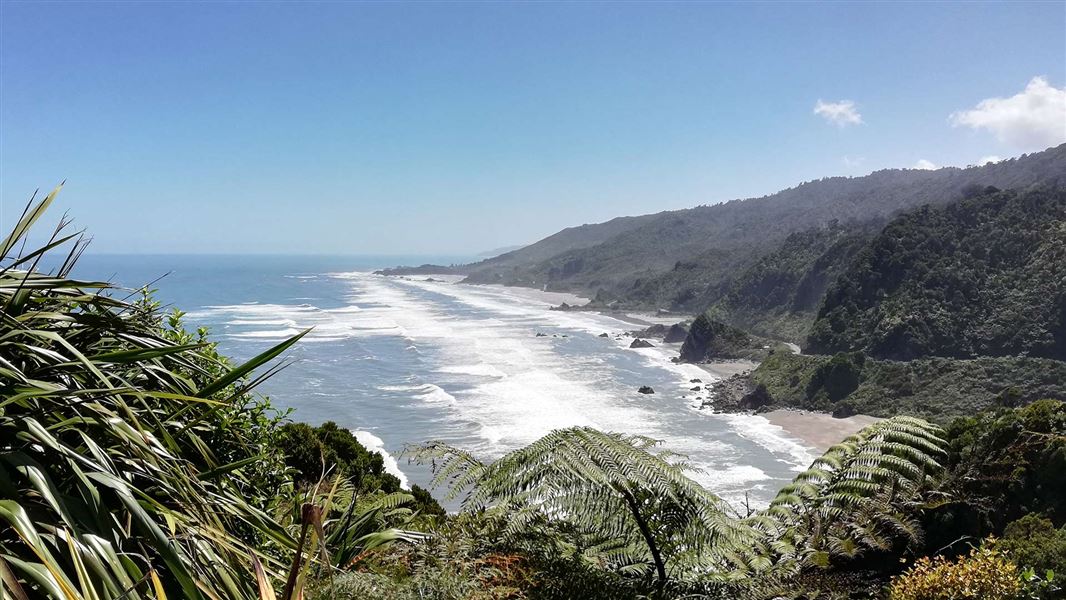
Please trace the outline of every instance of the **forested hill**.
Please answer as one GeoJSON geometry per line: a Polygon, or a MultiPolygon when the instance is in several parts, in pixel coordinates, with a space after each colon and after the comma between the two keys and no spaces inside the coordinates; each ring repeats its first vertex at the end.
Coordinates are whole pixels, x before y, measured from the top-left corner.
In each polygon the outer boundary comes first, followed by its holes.
{"type": "Polygon", "coordinates": [[[779,248],[791,233],[825,227],[833,219],[847,229],[886,220],[901,212],[927,204],[942,205],[962,198],[964,188],[989,185],[1004,189],[1021,189],[1037,184],[1066,186],[1066,144],[1046,151],[979,167],[947,168],[931,171],[900,169],[879,171],[860,178],[834,177],[811,182],[765,197],[630,218],[565,230],[526,248],[468,266],[468,282],[523,285],[580,292],[597,298],[600,303],[700,311],[724,298],[731,288],[731,280],[741,271],[779,248]]]}
{"type": "Polygon", "coordinates": [[[966,358],[982,356],[1031,356],[1066,360],[1066,190],[1043,188],[1024,192],[998,191],[941,207],[924,207],[896,218],[860,252],[848,270],[831,286],[810,333],[807,350],[825,354],[860,349],[875,357],[902,360],[931,356],[966,358]]]}

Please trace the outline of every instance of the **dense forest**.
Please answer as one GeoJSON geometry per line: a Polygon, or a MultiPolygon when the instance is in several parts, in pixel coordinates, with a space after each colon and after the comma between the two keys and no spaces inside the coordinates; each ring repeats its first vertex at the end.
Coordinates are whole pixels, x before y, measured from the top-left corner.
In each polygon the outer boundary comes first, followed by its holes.
{"type": "Polygon", "coordinates": [[[712,318],[761,335],[803,344],[827,289],[847,267],[877,230],[876,223],[863,227],[846,227],[832,220],[826,226],[790,234],[781,246],[732,278],[726,292],[706,312],[712,318]]]}
{"type": "Polygon", "coordinates": [[[824,354],[862,349],[873,357],[903,360],[932,356],[967,358],[982,356],[1028,356],[1066,359],[1066,191],[1041,189],[1018,193],[988,189],[988,193],[941,207],[927,206],[904,215],[887,225],[829,290],[808,339],[808,350],[824,354]]]}
{"type": "Polygon", "coordinates": [[[900,169],[882,170],[863,177],[834,177],[810,182],[767,196],[650,215],[569,229],[531,245],[460,269],[472,283],[500,283],[578,292],[597,299],[597,304],[699,312],[724,299],[731,290],[732,277],[780,248],[790,234],[825,227],[834,220],[850,228],[864,229],[872,223],[883,223],[899,213],[928,204],[943,205],[961,198],[967,186],[995,186],[1001,189],[1023,189],[1037,184],[1062,185],[1066,179],[1066,144],[1045,151],[978,167],[941,169],[930,171],[900,169]]]}
{"type": "Polygon", "coordinates": [[[943,424],[957,417],[995,408],[1020,406],[1041,398],[1066,398],[1066,362],[1049,359],[1022,357],[990,357],[971,359],[926,358],[909,361],[895,361],[870,358],[860,352],[825,355],[798,355],[779,350],[774,352],[751,373],[741,377],[715,399],[714,407],[718,409],[795,408],[831,413],[841,416],[864,414],[883,417],[904,414],[922,417],[943,424]]]}

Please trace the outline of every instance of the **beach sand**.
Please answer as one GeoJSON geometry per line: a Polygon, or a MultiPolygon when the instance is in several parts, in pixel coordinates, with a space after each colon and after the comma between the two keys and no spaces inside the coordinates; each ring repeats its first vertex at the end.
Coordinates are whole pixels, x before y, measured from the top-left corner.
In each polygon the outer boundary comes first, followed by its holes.
{"type": "Polygon", "coordinates": [[[794,410],[776,410],[760,415],[766,418],[773,424],[780,427],[793,437],[821,453],[846,437],[857,432],[863,428],[882,419],[866,415],[857,415],[845,418],[835,418],[828,414],[794,410]]]}
{"type": "Polygon", "coordinates": [[[712,375],[718,378],[725,379],[737,374],[752,370],[756,368],[758,364],[750,360],[744,359],[733,360],[707,363],[697,363],[698,366],[712,375]]]}

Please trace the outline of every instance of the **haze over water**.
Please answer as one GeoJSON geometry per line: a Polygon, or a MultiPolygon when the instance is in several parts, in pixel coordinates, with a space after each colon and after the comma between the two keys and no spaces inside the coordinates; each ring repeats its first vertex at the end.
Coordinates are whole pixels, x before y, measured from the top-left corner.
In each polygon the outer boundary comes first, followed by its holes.
{"type": "Polygon", "coordinates": [[[74,274],[83,278],[112,278],[123,286],[139,286],[170,272],[156,284],[159,299],[187,311],[187,326],[208,326],[224,353],[243,361],[309,326],[315,329],[286,354],[296,362],[260,387],[277,405],[294,408],[296,419],[316,424],[330,419],[356,432],[366,446],[387,452],[386,461],[407,482],[428,486],[429,470],[397,458],[406,444],[439,439],[490,459],[524,445],[557,428],[581,425],[663,439],[665,448],[688,455],[699,470],[692,477],[732,502],[761,504],[812,460],[813,454],[760,416],[718,415],[699,410],[690,379],[712,380],[712,376],[696,366],[671,364],[677,346],[629,350],[630,338],[615,338],[635,325],[595,313],[550,311],[548,306],[572,298],[532,290],[375,276],[369,271],[401,262],[424,262],[422,257],[85,256],[74,274]],[[641,384],[653,386],[655,395],[638,394],[641,384]]]}

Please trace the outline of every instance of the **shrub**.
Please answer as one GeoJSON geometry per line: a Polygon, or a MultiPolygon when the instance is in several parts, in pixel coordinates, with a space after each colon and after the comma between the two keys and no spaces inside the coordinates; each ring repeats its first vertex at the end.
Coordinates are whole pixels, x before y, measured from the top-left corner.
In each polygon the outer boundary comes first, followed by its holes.
{"type": "Polygon", "coordinates": [[[1066,527],[1056,529],[1051,521],[1041,516],[1030,514],[1009,524],[1006,528],[1000,546],[1018,566],[1031,568],[1040,575],[1050,570],[1058,574],[1066,574],[1066,527]]]}
{"type": "Polygon", "coordinates": [[[934,558],[922,557],[901,576],[894,578],[890,593],[890,600],[1015,600],[1023,590],[1019,569],[996,547],[993,539],[989,538],[981,547],[971,549],[969,554],[952,561],[940,555],[934,558]]]}
{"type": "Polygon", "coordinates": [[[837,354],[830,360],[815,371],[808,384],[806,392],[809,399],[815,398],[819,392],[824,392],[830,401],[836,402],[845,398],[859,386],[861,373],[866,357],[861,353],[842,353],[837,354]]]}

